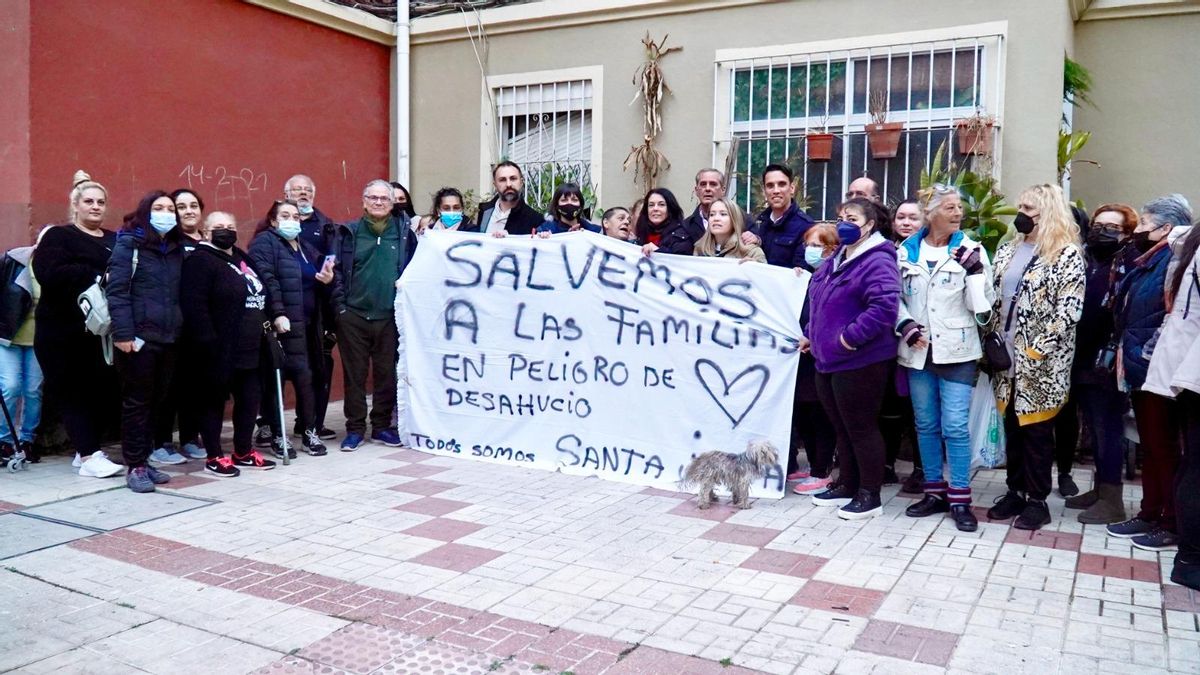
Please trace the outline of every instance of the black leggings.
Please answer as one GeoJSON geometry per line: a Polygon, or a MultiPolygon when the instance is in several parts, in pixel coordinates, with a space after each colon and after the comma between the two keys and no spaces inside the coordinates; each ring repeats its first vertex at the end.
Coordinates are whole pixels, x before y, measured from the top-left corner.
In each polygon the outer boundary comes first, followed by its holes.
{"type": "MultiPolygon", "coordinates": [[[[296,426],[301,432],[313,428],[313,410],[314,402],[312,374],[308,367],[307,357],[302,359],[289,355],[285,366],[281,372],[281,381],[292,381],[295,397],[296,426]]],[[[262,400],[260,405],[265,423],[277,438],[287,433],[282,420],[279,420],[279,406],[275,383],[275,369],[264,368],[260,373],[262,395],[266,397],[262,400]]]]}
{"type": "Polygon", "coordinates": [[[56,341],[35,338],[35,353],[43,370],[46,398],[52,405],[57,407],[70,442],[76,451],[85,457],[100,449],[103,442],[119,430],[121,414],[121,396],[116,370],[103,361],[99,338],[89,338],[68,341],[56,341]]]}
{"type": "Polygon", "coordinates": [[[154,448],[155,424],[161,414],[176,361],[176,347],[172,344],[145,342],[140,350],[127,353],[117,351],[114,355],[115,365],[121,378],[122,422],[122,451],[126,466],[131,469],[145,465],[148,457],[154,448]]]}
{"type": "Polygon", "coordinates": [[[258,369],[242,369],[233,371],[226,389],[207,398],[199,407],[200,433],[210,459],[224,456],[221,446],[221,435],[226,401],[232,396],[233,400],[233,453],[240,456],[248,455],[253,448],[252,441],[255,419],[259,406],[261,391],[260,375],[258,369]]]}
{"type": "Polygon", "coordinates": [[[823,408],[819,402],[803,401],[796,401],[793,407],[791,445],[788,457],[788,475],[798,470],[798,461],[796,455],[796,448],[803,444],[810,468],[810,475],[817,478],[827,478],[831,474],[836,440],[836,433],[823,408]]]}
{"type": "Polygon", "coordinates": [[[836,433],[837,441],[839,475],[838,482],[854,490],[862,489],[878,495],[883,480],[885,453],[884,443],[878,425],[890,362],[885,361],[850,370],[831,373],[817,373],[816,382],[818,396],[836,433]]]}

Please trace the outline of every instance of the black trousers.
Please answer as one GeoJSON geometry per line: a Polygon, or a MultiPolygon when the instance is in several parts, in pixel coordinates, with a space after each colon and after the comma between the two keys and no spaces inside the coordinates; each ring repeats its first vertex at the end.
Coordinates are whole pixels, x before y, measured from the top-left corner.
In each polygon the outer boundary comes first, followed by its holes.
{"type": "Polygon", "coordinates": [[[43,370],[45,394],[58,407],[66,433],[76,451],[85,457],[98,450],[108,434],[115,433],[119,426],[121,403],[120,389],[116,370],[104,362],[99,338],[86,336],[81,339],[61,341],[35,338],[35,354],[43,370]]]}
{"type": "Polygon", "coordinates": [[[198,406],[201,434],[209,459],[224,456],[220,441],[226,400],[233,397],[233,454],[247,456],[253,448],[252,441],[255,419],[260,404],[261,388],[260,374],[258,368],[234,370],[227,384],[209,391],[198,406]]]}
{"type": "MultiPolygon", "coordinates": [[[[904,437],[908,437],[913,447],[914,467],[921,468],[920,454],[917,450],[915,419],[911,398],[907,396],[901,396],[897,387],[895,370],[900,367],[894,363],[888,374],[888,381],[878,422],[885,446],[885,466],[894,467],[900,452],[904,437]]],[[[907,369],[902,375],[907,378],[907,369]]]]}
{"type": "Polygon", "coordinates": [[[1080,421],[1077,402],[1078,396],[1078,385],[1073,385],[1066,403],[1055,418],[1055,463],[1059,474],[1069,474],[1073,466],[1080,435],[1080,421]]]}
{"type": "Polygon", "coordinates": [[[1019,425],[1015,410],[1015,400],[1011,397],[1004,419],[1006,439],[1007,467],[1007,486],[1011,491],[1025,493],[1032,499],[1044,502],[1052,490],[1052,469],[1056,457],[1055,418],[1023,426],[1019,425]]]}
{"type": "Polygon", "coordinates": [[[1176,564],[1200,566],[1200,394],[1185,389],[1177,398],[1182,429],[1182,465],[1178,468],[1176,490],[1176,520],[1181,540],[1176,558],[1176,564]]]}
{"type": "Polygon", "coordinates": [[[366,402],[366,383],[369,370],[373,383],[373,392],[370,419],[373,432],[391,429],[396,400],[396,369],[398,338],[395,324],[392,319],[366,320],[352,311],[346,311],[338,317],[338,339],[341,352],[344,377],[344,407],[347,433],[365,434],[368,412],[366,402]]]}
{"type": "MultiPolygon", "coordinates": [[[[308,356],[298,357],[289,355],[284,366],[280,371],[281,384],[288,381],[292,383],[295,396],[295,427],[302,431],[313,428],[313,411],[314,401],[312,372],[308,369],[308,356]]],[[[275,377],[276,372],[273,368],[267,367],[259,371],[263,398],[260,407],[263,413],[264,424],[271,429],[273,434],[277,437],[283,436],[286,432],[284,421],[279,419],[280,412],[275,377]]]]}
{"type": "Polygon", "coordinates": [[[885,456],[884,442],[878,426],[878,420],[886,387],[889,362],[879,362],[856,369],[826,374],[817,372],[816,383],[818,396],[836,434],[839,474],[838,482],[852,489],[862,489],[877,494],[882,486],[885,456]]]}
{"type": "Polygon", "coordinates": [[[325,340],[323,327],[314,327],[310,330],[316,333],[309,340],[309,366],[313,376],[314,408],[313,412],[314,426],[318,431],[325,426],[325,421],[331,390],[331,384],[334,366],[333,355],[334,341],[325,340]]]}
{"type": "Polygon", "coordinates": [[[200,437],[200,415],[199,408],[203,405],[197,394],[198,380],[205,376],[197,371],[196,365],[181,348],[174,372],[161,413],[155,423],[155,447],[161,447],[166,443],[171,441],[178,421],[179,439],[181,445],[196,442],[200,437]]]}
{"type": "Polygon", "coordinates": [[[132,468],[145,465],[148,457],[154,448],[155,424],[162,412],[167,396],[177,356],[176,345],[151,342],[146,342],[139,351],[126,353],[117,350],[114,355],[114,363],[121,379],[122,427],[122,452],[126,466],[132,468]]]}
{"type": "Polygon", "coordinates": [[[795,401],[793,408],[791,439],[791,446],[788,457],[787,474],[797,471],[798,463],[796,449],[803,445],[810,468],[810,475],[819,478],[827,478],[831,474],[836,442],[836,433],[820,402],[802,401],[795,401]]]}

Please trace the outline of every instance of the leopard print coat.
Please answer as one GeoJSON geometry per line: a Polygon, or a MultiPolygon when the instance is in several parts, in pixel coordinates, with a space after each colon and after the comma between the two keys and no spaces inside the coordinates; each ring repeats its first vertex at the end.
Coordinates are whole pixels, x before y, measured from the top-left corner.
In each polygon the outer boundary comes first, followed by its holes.
{"type": "MultiPolygon", "coordinates": [[[[1006,373],[994,375],[993,385],[999,409],[1002,416],[1011,402],[1021,426],[1052,419],[1066,403],[1070,387],[1070,378],[1076,339],[1076,327],[1082,316],[1086,263],[1080,247],[1071,244],[1050,261],[1039,258],[1027,269],[1015,307],[1016,329],[1014,335],[1015,402],[1009,400],[1014,396],[1013,375],[1006,373]]],[[[998,249],[993,268],[993,278],[996,289],[1000,289],[1018,242],[1014,239],[998,249]]],[[[997,291],[989,329],[1003,331],[1002,299],[997,291]]]]}

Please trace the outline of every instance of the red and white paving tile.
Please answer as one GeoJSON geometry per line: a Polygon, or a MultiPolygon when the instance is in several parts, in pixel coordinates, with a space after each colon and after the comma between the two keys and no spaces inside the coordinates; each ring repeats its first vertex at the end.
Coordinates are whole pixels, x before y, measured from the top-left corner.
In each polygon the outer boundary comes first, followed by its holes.
{"type": "MultiPolygon", "coordinates": [[[[1058,497],[1052,497],[1053,524],[1033,534],[983,520],[977,533],[960,533],[945,519],[909,520],[902,512],[912,501],[887,487],[883,517],[850,523],[800,497],[758,501],[745,512],[722,505],[700,512],[689,495],[580,477],[442,457],[366,444],[357,452],[298,458],[291,466],[219,480],[202,474],[199,462],[169,468],[175,477],[163,492],[212,502],[200,508],[56,540],[0,562],[0,672],[177,673],[782,673],[1200,673],[1200,593],[1169,583],[1171,555],[1146,552],[1077,522],[1058,497]]],[[[0,476],[0,518],[36,519],[25,510],[87,494],[119,495],[120,481],[78,478],[65,458],[51,458],[25,472],[0,476]]],[[[988,504],[1004,489],[1002,472],[984,471],[974,477],[977,504],[988,504]]],[[[1125,488],[1131,510],[1141,494],[1136,483],[1125,488]]]]}

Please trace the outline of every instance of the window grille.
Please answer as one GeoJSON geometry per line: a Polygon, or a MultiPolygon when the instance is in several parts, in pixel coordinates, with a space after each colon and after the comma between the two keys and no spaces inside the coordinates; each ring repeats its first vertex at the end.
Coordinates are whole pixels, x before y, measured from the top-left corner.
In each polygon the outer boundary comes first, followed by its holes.
{"type": "Polygon", "coordinates": [[[492,89],[497,120],[497,145],[500,157],[518,163],[525,177],[525,200],[543,212],[555,187],[562,182],[576,182],[583,186],[591,186],[593,101],[593,82],[589,79],[573,79],[561,81],[496,87],[492,89]]]}
{"type": "Polygon", "coordinates": [[[1002,107],[1002,35],[997,34],[974,37],[717,61],[717,95],[717,153],[732,154],[730,193],[750,213],[761,208],[760,172],[769,162],[790,164],[799,179],[797,199],[808,203],[808,212],[818,219],[832,219],[850,181],[866,174],[877,181],[889,206],[917,193],[921,171],[930,165],[939,148],[946,152],[942,162],[962,166],[970,159],[957,151],[954,122],[978,114],[997,116],[1002,107]],[[871,159],[865,126],[872,122],[871,109],[882,102],[888,121],[904,123],[897,155],[894,159],[871,159]],[[832,158],[826,162],[808,160],[806,135],[826,131],[835,135],[832,158]]]}

